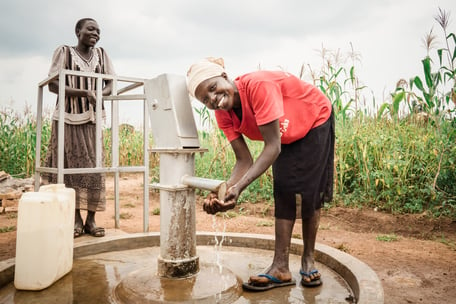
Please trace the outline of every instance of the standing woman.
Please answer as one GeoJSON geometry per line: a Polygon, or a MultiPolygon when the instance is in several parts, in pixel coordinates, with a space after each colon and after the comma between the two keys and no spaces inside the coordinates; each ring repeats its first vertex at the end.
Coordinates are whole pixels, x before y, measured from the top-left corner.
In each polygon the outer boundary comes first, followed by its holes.
{"type": "Polygon", "coordinates": [[[219,128],[223,130],[235,154],[236,162],[230,177],[226,196],[222,199],[211,193],[205,201],[202,208],[208,213],[213,214],[234,208],[242,191],[271,166],[273,171],[275,210],[275,245],[274,256],[271,266],[263,273],[250,277],[249,281],[243,284],[244,288],[250,290],[263,290],[295,284],[289,268],[289,252],[292,233],[297,214],[297,203],[301,205],[302,230],[304,249],[301,260],[301,285],[306,286],[317,286],[321,284],[320,274],[315,267],[314,254],[316,236],[319,224],[320,210],[324,203],[332,200],[334,165],[334,120],[331,103],[322,92],[312,85],[304,82],[291,74],[281,71],[259,71],[239,76],[233,81],[228,78],[221,59],[208,58],[191,66],[187,74],[188,92],[210,109],[215,110],[215,115],[219,128]],[[264,148],[255,161],[245,141],[244,136],[254,140],[264,141],[264,148]]]}
{"type": "MultiPolygon", "coordinates": [[[[67,75],[65,88],[64,163],[64,168],[85,168],[96,167],[96,117],[95,113],[96,105],[96,78],[90,78],[71,75],[67,75]]],[[[61,45],[54,52],[49,72],[49,76],[63,69],[86,72],[109,74],[115,74],[111,61],[105,51],[101,48],[94,48],[100,37],[100,30],[96,21],[91,18],[83,18],[76,23],[75,32],[78,42],[76,46],[61,45]]],[[[67,187],[74,188],[76,193],[76,203],[74,233],[74,237],[80,237],[84,232],[99,238],[105,235],[104,228],[96,226],[95,217],[96,212],[105,210],[106,206],[105,191],[105,174],[64,174],[64,182],[67,187]],[[80,210],[88,210],[84,224],[80,210]]],[[[45,163],[47,167],[57,167],[58,141],[58,110],[59,104],[57,104],[53,117],[50,145],[48,149],[45,163]]],[[[56,174],[43,174],[43,183],[57,183],[57,178],[56,174]]],[[[112,81],[104,81],[102,92],[105,96],[111,93],[112,81]]],[[[57,79],[49,83],[49,90],[58,95],[59,83],[57,79]]]]}

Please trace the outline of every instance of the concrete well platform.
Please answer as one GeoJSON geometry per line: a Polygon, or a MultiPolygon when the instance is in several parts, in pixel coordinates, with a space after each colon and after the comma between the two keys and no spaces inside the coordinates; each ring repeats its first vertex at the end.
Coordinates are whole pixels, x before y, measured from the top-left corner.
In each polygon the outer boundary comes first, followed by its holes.
{"type": "MultiPolygon", "coordinates": [[[[257,303],[266,296],[270,303],[281,303],[285,300],[291,303],[320,303],[322,299],[335,298],[329,303],[359,303],[380,304],[384,303],[383,289],[376,273],[364,263],[349,255],[331,247],[320,244],[316,244],[316,261],[323,278],[323,286],[316,288],[302,288],[299,283],[299,256],[302,251],[302,241],[293,238],[290,259],[290,267],[297,282],[296,286],[277,288],[270,291],[258,293],[242,293],[237,300],[229,301],[224,303],[257,303]],[[335,293],[339,293],[336,298],[335,293]]],[[[108,230],[106,237],[102,238],[83,237],[75,240],[74,254],[75,264],[71,273],[54,284],[62,284],[61,290],[63,296],[68,293],[73,294],[82,282],[67,284],[64,282],[76,278],[77,267],[93,259],[107,263],[119,260],[127,271],[133,271],[139,264],[138,259],[146,260],[152,265],[156,264],[158,251],[160,244],[159,233],[147,233],[127,234],[118,230],[112,233],[108,230]],[[68,285],[73,286],[72,290],[68,290],[68,285]]],[[[238,275],[242,282],[250,275],[258,273],[263,267],[267,267],[272,260],[274,241],[272,236],[266,235],[231,233],[224,233],[223,246],[214,248],[216,240],[220,241],[222,236],[218,233],[200,232],[197,235],[197,249],[202,263],[207,262],[213,263],[218,249],[225,258],[221,260],[221,264],[238,275]]],[[[21,304],[36,296],[33,292],[23,292],[17,293],[12,284],[14,277],[14,259],[0,262],[0,302],[21,304]]],[[[110,295],[106,303],[117,303],[110,295]]],[[[122,274],[117,273],[112,276],[118,279],[122,274]]],[[[51,291],[53,286],[41,292],[51,291]]],[[[211,303],[207,301],[201,303],[211,303]]]]}

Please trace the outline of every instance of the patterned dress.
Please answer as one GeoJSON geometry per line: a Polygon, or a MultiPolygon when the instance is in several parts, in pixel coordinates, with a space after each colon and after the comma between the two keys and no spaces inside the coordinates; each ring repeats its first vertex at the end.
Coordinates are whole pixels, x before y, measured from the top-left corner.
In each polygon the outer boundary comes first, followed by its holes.
{"type": "MultiPolygon", "coordinates": [[[[90,168],[96,166],[96,121],[95,109],[85,97],[72,97],[66,96],[65,101],[64,150],[64,168],[90,168]]],[[[64,46],[59,46],[54,53],[49,75],[53,74],[61,69],[108,74],[115,74],[111,61],[102,48],[93,48],[91,57],[87,60],[80,56],[74,47],[64,46]]],[[[64,174],[64,182],[66,186],[75,189],[76,195],[76,209],[95,211],[104,211],[106,207],[105,190],[105,175],[97,173],[89,174],[64,174]]],[[[45,167],[57,168],[58,146],[58,97],[57,105],[53,115],[51,137],[45,161],[45,167]]],[[[78,76],[66,75],[66,85],[73,88],[96,90],[96,79],[78,76]]],[[[42,177],[50,183],[57,183],[57,174],[44,173],[42,177]]]]}

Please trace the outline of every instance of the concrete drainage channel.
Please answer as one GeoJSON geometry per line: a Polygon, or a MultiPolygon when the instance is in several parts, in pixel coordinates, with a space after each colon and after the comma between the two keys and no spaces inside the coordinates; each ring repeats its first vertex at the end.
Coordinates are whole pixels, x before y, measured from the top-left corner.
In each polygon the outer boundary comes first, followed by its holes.
{"type": "MultiPolygon", "coordinates": [[[[384,304],[384,298],[383,289],[379,279],[375,272],[367,265],[361,261],[343,252],[328,246],[316,243],[316,258],[317,262],[322,264],[334,271],[346,282],[353,293],[356,303],[363,304],[384,304]]],[[[78,259],[93,255],[109,252],[121,251],[160,246],[160,238],[159,233],[138,233],[134,234],[121,234],[97,239],[93,238],[76,242],[74,246],[74,258],[78,259]]],[[[263,250],[272,251],[274,247],[274,239],[270,236],[266,235],[235,233],[224,233],[222,253],[224,247],[235,247],[250,248],[254,250],[263,250]]],[[[10,259],[5,261],[0,262],[0,287],[3,289],[14,280],[14,259],[10,259]]],[[[215,243],[215,238],[221,238],[220,233],[199,232],[196,236],[198,246],[213,246],[215,243]]],[[[299,255],[302,251],[302,241],[297,239],[292,239],[291,255],[299,255]]]]}

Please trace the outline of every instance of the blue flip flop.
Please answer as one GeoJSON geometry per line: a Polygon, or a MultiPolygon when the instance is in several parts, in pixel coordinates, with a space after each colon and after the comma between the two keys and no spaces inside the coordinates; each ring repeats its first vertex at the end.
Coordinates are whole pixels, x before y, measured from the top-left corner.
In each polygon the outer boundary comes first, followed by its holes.
{"type": "Polygon", "coordinates": [[[255,291],[264,291],[275,288],[280,287],[288,286],[292,285],[296,285],[296,282],[293,278],[289,281],[283,281],[271,275],[267,274],[260,274],[257,276],[267,278],[269,281],[266,283],[254,283],[249,281],[248,283],[243,283],[242,287],[246,290],[255,291]]]}
{"type": "Polygon", "coordinates": [[[320,272],[316,269],[309,272],[305,272],[302,270],[299,272],[301,276],[304,276],[310,279],[310,281],[307,281],[303,279],[301,279],[301,285],[303,285],[305,287],[316,287],[321,285],[322,283],[321,277],[312,279],[309,277],[320,272]]]}

